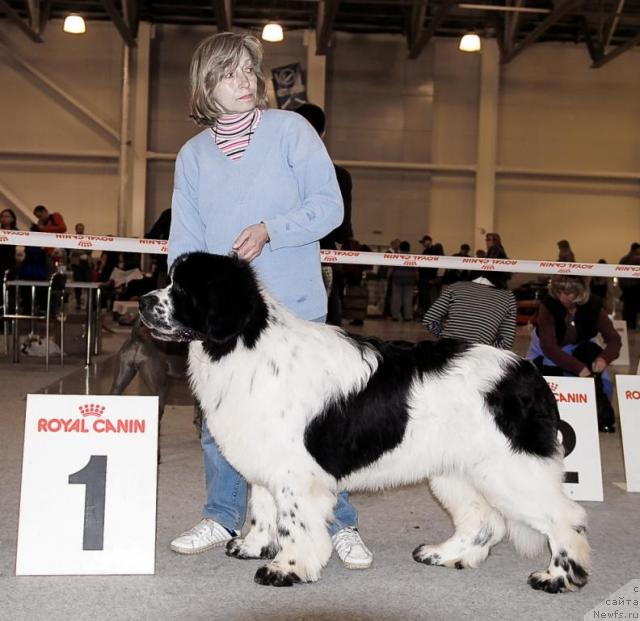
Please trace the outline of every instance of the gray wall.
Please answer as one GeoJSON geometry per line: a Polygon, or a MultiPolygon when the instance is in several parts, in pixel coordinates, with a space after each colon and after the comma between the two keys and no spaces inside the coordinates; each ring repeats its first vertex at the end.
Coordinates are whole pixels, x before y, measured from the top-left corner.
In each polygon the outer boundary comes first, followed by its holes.
{"type": "MultiPolygon", "coordinates": [[[[632,50],[598,71],[590,69],[585,47],[566,44],[537,44],[501,70],[498,119],[495,228],[501,233],[510,256],[525,258],[555,258],[557,239],[570,238],[579,260],[617,260],[640,233],[637,180],[611,181],[514,173],[513,168],[543,171],[637,172],[640,165],[639,50],[632,50]]],[[[417,61],[408,61],[405,41],[400,37],[339,34],[327,62],[326,107],[328,115],[327,146],[334,160],[474,165],[477,151],[480,57],[457,52],[455,40],[434,40],[417,61]]],[[[91,233],[107,233],[115,231],[118,193],[117,141],[69,109],[65,103],[22,71],[0,47],[0,95],[3,112],[0,124],[0,207],[19,202],[27,211],[40,202],[64,214],[69,225],[82,219],[91,233]],[[8,154],[17,151],[89,151],[108,155],[81,159],[8,154]]],[[[350,166],[354,181],[354,225],[356,237],[366,243],[383,245],[396,236],[409,240],[417,252],[417,239],[427,231],[451,253],[474,237],[474,178],[472,174],[374,169],[355,165],[350,166]]],[[[117,130],[120,116],[121,40],[111,24],[90,22],[86,37],[63,35],[60,22],[50,22],[43,45],[34,44],[4,20],[0,24],[1,39],[117,130]]],[[[156,27],[151,52],[148,150],[174,154],[182,143],[198,130],[187,117],[187,66],[196,44],[211,28],[156,27]]],[[[170,203],[173,167],[171,161],[149,161],[146,223],[150,224],[170,203]]],[[[288,32],[284,44],[266,44],[266,69],[291,62],[307,63],[303,32],[288,32]]]]}

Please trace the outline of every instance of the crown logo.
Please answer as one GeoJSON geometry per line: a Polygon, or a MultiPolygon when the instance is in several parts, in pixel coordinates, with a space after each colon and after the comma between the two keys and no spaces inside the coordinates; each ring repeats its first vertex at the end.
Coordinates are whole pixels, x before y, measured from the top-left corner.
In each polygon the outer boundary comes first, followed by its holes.
{"type": "Polygon", "coordinates": [[[106,408],[104,406],[97,404],[85,404],[78,407],[80,413],[84,416],[94,416],[98,417],[102,415],[106,408]]]}
{"type": "Polygon", "coordinates": [[[92,247],[93,246],[92,242],[88,241],[79,241],[78,243],[79,247],[88,248],[92,247]]]}
{"type": "Polygon", "coordinates": [[[558,391],[559,386],[558,384],[553,382],[549,382],[549,386],[552,392],[555,393],[558,391]]]}

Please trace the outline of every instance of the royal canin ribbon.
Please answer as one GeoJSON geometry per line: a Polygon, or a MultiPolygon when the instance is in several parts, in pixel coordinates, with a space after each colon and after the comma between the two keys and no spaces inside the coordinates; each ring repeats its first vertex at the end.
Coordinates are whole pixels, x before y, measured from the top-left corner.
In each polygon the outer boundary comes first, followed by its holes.
{"type": "MultiPolygon", "coordinates": [[[[321,250],[321,261],[327,264],[351,264],[465,270],[476,271],[503,271],[517,273],[546,274],[564,274],[586,276],[640,278],[640,265],[596,264],[580,262],[565,262],[515,259],[498,259],[391,253],[364,252],[352,250],[321,250]]],[[[78,235],[6,230],[0,230],[0,245],[35,246],[71,249],[83,249],[89,251],[109,251],[154,254],[168,254],[168,242],[163,240],[117,237],[101,235],[78,235]]]]}

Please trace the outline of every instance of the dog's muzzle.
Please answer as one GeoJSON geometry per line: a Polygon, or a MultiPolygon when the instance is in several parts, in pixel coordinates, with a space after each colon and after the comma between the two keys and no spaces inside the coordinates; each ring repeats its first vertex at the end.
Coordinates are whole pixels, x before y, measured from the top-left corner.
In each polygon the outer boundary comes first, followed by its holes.
{"type": "Polygon", "coordinates": [[[165,341],[180,341],[182,342],[196,340],[195,333],[190,329],[171,320],[167,306],[154,291],[141,297],[139,303],[140,316],[143,324],[152,331],[151,333],[154,338],[165,341]]]}

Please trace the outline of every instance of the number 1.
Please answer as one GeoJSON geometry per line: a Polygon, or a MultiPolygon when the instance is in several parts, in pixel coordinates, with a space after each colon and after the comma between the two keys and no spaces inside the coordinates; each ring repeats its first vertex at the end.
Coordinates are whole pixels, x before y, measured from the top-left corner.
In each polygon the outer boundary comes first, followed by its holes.
{"type": "Polygon", "coordinates": [[[85,497],[83,550],[103,550],[105,499],[107,456],[103,455],[92,455],[85,467],[77,472],[70,475],[68,479],[69,484],[86,484],[85,497]]]}

